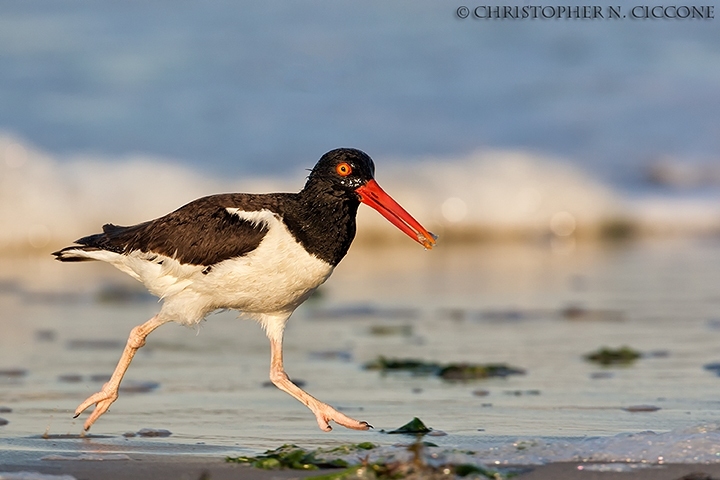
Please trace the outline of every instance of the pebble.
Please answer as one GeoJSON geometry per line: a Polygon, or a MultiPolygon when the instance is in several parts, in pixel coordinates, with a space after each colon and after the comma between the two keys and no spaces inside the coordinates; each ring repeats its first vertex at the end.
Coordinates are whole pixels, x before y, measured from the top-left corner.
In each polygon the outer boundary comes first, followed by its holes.
{"type": "MultiPolygon", "coordinates": [[[[292,383],[293,383],[300,388],[303,388],[306,384],[305,380],[301,380],[291,379],[292,383]]],[[[261,385],[264,387],[274,387],[275,385],[270,381],[266,381],[261,385]]]]}
{"type": "Polygon", "coordinates": [[[704,369],[712,372],[719,376],[720,376],[720,362],[712,362],[714,363],[709,363],[704,365],[703,367],[704,369]]]}
{"type": "Polygon", "coordinates": [[[535,396],[540,395],[540,390],[534,389],[530,389],[532,390],[508,390],[504,391],[505,394],[510,395],[518,396],[527,395],[533,395],[535,396]]]}
{"type": "Polygon", "coordinates": [[[348,362],[352,360],[352,353],[348,351],[338,350],[340,351],[322,351],[310,352],[309,357],[315,360],[336,360],[348,362]]]}
{"type": "Polygon", "coordinates": [[[144,428],[136,432],[137,436],[144,437],[168,437],[173,434],[169,430],[161,429],[144,428]]]}
{"type": "Polygon", "coordinates": [[[37,330],[35,333],[35,337],[36,341],[43,342],[52,342],[56,340],[57,334],[54,330],[46,329],[41,330],[37,330]]]}
{"type": "Polygon", "coordinates": [[[413,332],[413,329],[411,325],[374,325],[369,328],[369,334],[377,336],[389,336],[394,335],[407,336],[411,336],[413,332]]]}
{"type": "Polygon", "coordinates": [[[631,406],[623,408],[625,411],[634,413],[637,412],[654,412],[659,410],[662,408],[652,405],[633,405],[635,406],[631,406]]]}
{"type": "Polygon", "coordinates": [[[121,384],[119,391],[123,393],[147,393],[156,389],[161,385],[157,382],[153,382],[149,381],[147,382],[128,382],[125,384],[121,384]]]}
{"type": "Polygon", "coordinates": [[[342,412],[347,411],[356,411],[360,412],[364,411],[364,407],[360,406],[348,406],[336,405],[335,407],[338,411],[342,412]]]}
{"type": "Polygon", "coordinates": [[[78,383],[82,381],[82,376],[78,374],[65,374],[58,376],[58,381],[66,383],[78,383]]]}

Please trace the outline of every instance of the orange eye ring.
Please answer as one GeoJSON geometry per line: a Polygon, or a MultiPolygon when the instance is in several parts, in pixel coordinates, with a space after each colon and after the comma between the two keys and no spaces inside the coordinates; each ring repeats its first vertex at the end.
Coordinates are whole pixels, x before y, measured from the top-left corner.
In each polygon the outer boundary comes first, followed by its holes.
{"type": "Polygon", "coordinates": [[[337,174],[343,177],[345,177],[351,174],[352,172],[352,168],[348,163],[342,162],[344,163],[341,163],[336,166],[336,170],[337,174]]]}

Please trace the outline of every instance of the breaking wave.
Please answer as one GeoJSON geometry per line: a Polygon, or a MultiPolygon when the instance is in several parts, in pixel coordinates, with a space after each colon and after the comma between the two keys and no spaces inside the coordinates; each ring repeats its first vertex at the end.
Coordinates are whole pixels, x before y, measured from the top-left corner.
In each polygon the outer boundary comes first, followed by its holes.
{"type": "MultiPolygon", "coordinates": [[[[378,182],[422,223],[445,241],[513,240],[546,238],[591,239],[653,234],[694,234],[720,231],[720,202],[703,199],[624,195],[560,160],[522,151],[489,151],[476,152],[463,156],[383,160],[377,170],[378,182]]],[[[301,170],[280,178],[251,177],[232,179],[214,177],[197,170],[162,159],[139,155],[116,159],[86,156],[59,159],[11,136],[0,136],[0,253],[25,252],[44,253],[66,245],[81,236],[98,231],[103,223],[132,224],[160,216],[200,196],[228,191],[296,191],[302,186],[306,172],[301,170]]],[[[359,242],[394,242],[404,238],[371,209],[360,209],[359,242]]]]}

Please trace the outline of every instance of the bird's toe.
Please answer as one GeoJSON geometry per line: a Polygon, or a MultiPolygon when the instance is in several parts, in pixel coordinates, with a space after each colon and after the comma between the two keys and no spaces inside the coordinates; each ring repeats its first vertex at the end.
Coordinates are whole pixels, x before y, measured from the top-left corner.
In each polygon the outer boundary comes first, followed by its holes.
{"type": "Polygon", "coordinates": [[[367,430],[373,427],[365,421],[358,421],[352,418],[343,415],[333,418],[335,422],[349,429],[358,430],[367,430]]]}
{"type": "Polygon", "coordinates": [[[84,430],[87,431],[98,418],[108,410],[110,406],[118,397],[116,389],[111,388],[106,390],[104,389],[90,396],[81,404],[77,408],[73,418],[77,418],[80,414],[92,405],[95,405],[95,408],[88,419],[84,422],[84,430]]]}
{"type": "Polygon", "coordinates": [[[329,432],[332,431],[332,427],[329,423],[330,418],[318,417],[317,419],[318,425],[321,430],[325,432],[329,432]]]}

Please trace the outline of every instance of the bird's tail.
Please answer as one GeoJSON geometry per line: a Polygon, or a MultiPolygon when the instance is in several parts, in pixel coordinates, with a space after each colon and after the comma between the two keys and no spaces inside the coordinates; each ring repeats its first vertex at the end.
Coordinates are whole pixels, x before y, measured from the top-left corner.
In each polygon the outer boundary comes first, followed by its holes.
{"type": "Polygon", "coordinates": [[[51,254],[55,256],[55,259],[64,262],[75,262],[97,260],[96,253],[102,249],[92,246],[77,245],[64,248],[51,254]]]}
{"type": "Polygon", "coordinates": [[[103,233],[93,234],[79,239],[75,241],[76,245],[67,247],[53,253],[57,260],[65,262],[73,262],[93,260],[109,261],[125,251],[125,246],[129,240],[133,238],[138,229],[145,227],[148,222],[134,226],[128,227],[117,226],[112,224],[107,224],[103,226],[103,233]]]}

